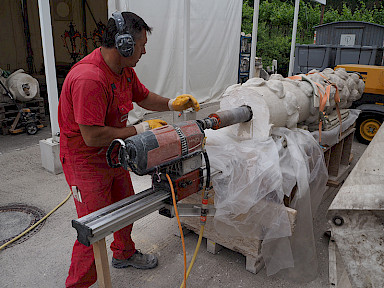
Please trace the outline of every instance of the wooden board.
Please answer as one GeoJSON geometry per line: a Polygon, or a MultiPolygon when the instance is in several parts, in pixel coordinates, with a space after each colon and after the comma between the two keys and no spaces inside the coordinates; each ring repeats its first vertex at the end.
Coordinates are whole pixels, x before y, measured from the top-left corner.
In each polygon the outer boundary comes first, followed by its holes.
{"type": "Polygon", "coordinates": [[[327,147],[324,151],[324,156],[326,164],[328,170],[329,178],[327,184],[329,186],[336,187],[340,186],[350,173],[351,169],[350,163],[353,158],[351,153],[355,129],[355,123],[344,132],[343,132],[340,138],[338,143],[330,147],[327,147]]]}
{"type": "Polygon", "coordinates": [[[109,268],[108,256],[107,254],[105,237],[93,244],[93,248],[97,273],[97,277],[98,285],[99,288],[112,288],[111,279],[109,268]]]}

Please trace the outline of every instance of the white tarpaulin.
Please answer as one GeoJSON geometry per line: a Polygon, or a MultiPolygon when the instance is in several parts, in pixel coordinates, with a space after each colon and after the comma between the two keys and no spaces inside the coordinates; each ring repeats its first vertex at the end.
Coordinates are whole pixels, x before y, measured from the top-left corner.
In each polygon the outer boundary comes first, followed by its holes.
{"type": "MultiPolygon", "coordinates": [[[[153,30],[152,34],[148,36],[148,42],[146,47],[147,54],[142,56],[135,70],[140,80],[148,89],[165,97],[173,98],[185,92],[193,95],[200,103],[217,99],[227,87],[237,82],[242,10],[242,0],[188,0],[184,1],[176,0],[108,0],[109,15],[116,10],[133,12],[140,16],[153,30]],[[184,63],[184,17],[190,17],[189,43],[186,66],[188,70],[185,91],[183,91],[184,63]],[[189,15],[185,15],[184,3],[190,3],[189,15]]],[[[135,109],[136,114],[139,118],[141,112],[135,109]]],[[[133,113],[130,113],[130,122],[136,122],[131,118],[133,113]]]]}

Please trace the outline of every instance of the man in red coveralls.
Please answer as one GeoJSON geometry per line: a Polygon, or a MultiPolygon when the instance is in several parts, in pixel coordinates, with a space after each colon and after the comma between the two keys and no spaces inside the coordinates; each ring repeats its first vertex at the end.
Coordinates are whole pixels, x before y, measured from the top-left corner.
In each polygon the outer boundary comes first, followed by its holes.
{"type": "MultiPolygon", "coordinates": [[[[153,30],[136,14],[128,12],[115,12],[109,20],[104,34],[102,47],[94,51],[76,64],[67,75],[62,90],[59,103],[60,146],[60,157],[67,182],[72,190],[78,217],[82,217],[86,215],[134,194],[129,173],[122,168],[113,169],[108,166],[106,160],[106,151],[110,143],[117,138],[123,139],[166,124],[166,122],[157,119],[147,121],[134,125],[127,126],[128,112],[133,109],[133,102],[148,110],[161,111],[175,110],[180,111],[190,108],[199,109],[199,105],[195,98],[185,94],[170,100],[148,90],[138,79],[133,69],[142,55],[146,53],[147,34],[153,30]]],[[[156,268],[158,261],[154,254],[143,254],[135,249],[135,245],[131,238],[132,224],[114,233],[114,240],[110,246],[113,253],[112,266],[116,268],[134,267],[140,269],[156,268]]],[[[72,259],[68,277],[66,281],[66,287],[88,287],[96,282],[97,277],[92,246],[88,247],[76,241],[73,248],[72,259]]]]}

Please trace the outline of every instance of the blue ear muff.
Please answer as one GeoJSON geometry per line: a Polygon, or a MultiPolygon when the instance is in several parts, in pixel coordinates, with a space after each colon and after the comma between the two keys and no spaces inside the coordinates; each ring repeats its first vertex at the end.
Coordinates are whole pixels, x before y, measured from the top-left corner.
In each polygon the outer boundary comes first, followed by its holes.
{"type": "Polygon", "coordinates": [[[115,21],[115,22],[118,32],[115,37],[115,45],[119,53],[124,57],[129,57],[133,55],[134,51],[135,42],[131,34],[124,32],[124,26],[125,24],[124,19],[121,13],[122,12],[117,11],[113,13],[112,12],[112,16],[115,21]]]}

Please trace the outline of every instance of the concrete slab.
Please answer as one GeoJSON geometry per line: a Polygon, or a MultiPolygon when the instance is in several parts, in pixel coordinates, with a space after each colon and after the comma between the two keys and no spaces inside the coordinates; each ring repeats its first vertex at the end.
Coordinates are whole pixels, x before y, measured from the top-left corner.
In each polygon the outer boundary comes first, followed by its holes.
{"type": "MultiPolygon", "coordinates": [[[[71,199],[49,217],[41,230],[25,242],[0,252],[0,287],[8,288],[21,287],[38,287],[42,288],[63,287],[69,267],[73,243],[76,237],[76,231],[71,226],[71,220],[77,218],[73,200],[71,199]]],[[[195,264],[187,283],[189,287],[258,287],[323,288],[328,287],[328,239],[322,235],[328,229],[325,214],[338,189],[332,188],[324,197],[315,220],[315,234],[319,263],[319,277],[312,282],[304,284],[287,282],[275,277],[266,277],[265,268],[255,275],[245,270],[245,256],[226,249],[221,250],[215,256],[207,251],[206,239],[204,239],[195,264]]],[[[15,141],[8,143],[6,138],[12,135],[0,136],[0,186],[1,204],[16,203],[24,203],[38,207],[47,213],[62,201],[68,195],[69,191],[63,174],[53,175],[42,168],[38,141],[25,143],[29,136],[25,134],[19,138],[20,142],[15,141]]],[[[145,252],[157,253],[159,257],[159,265],[156,269],[143,271],[132,268],[120,269],[110,268],[113,287],[179,287],[183,278],[183,255],[180,238],[174,234],[178,227],[174,219],[168,219],[155,212],[134,223],[133,237],[138,248],[145,252]]],[[[198,238],[196,234],[190,233],[185,236],[188,263],[190,261],[198,238]]],[[[136,191],[140,191],[150,186],[150,178],[133,176],[133,181],[136,191]]],[[[359,156],[359,149],[364,150],[365,146],[354,151],[355,161],[359,156]]],[[[111,243],[112,237],[108,236],[107,244],[111,243]]],[[[42,139],[49,138],[41,133],[42,139]]],[[[111,252],[108,248],[108,254],[111,258],[111,252]]]]}
{"type": "MultiPolygon", "coordinates": [[[[382,168],[384,160],[384,125],[378,131],[370,144],[365,151],[334,199],[328,211],[327,217],[331,226],[332,236],[343,260],[338,262],[343,263],[351,281],[352,287],[382,287],[384,274],[384,251],[383,242],[384,196],[383,192],[384,186],[384,173],[382,168]]],[[[336,269],[339,264],[335,263],[336,269]]],[[[345,286],[340,285],[340,287],[349,287],[345,286]]]]}

